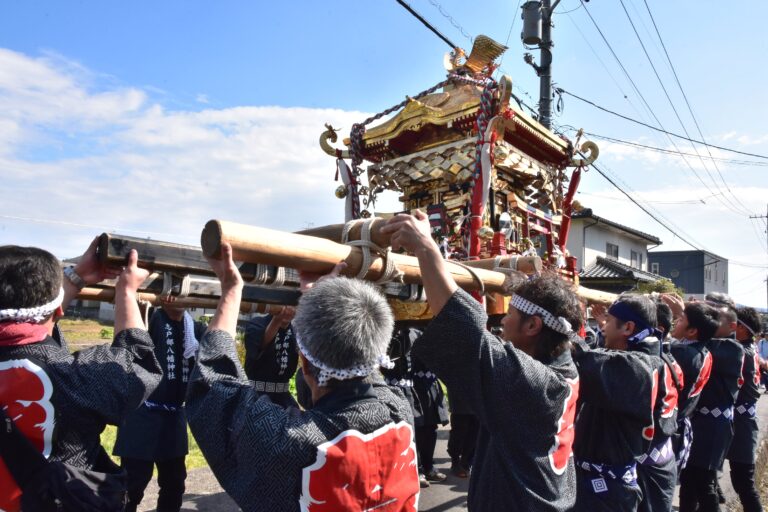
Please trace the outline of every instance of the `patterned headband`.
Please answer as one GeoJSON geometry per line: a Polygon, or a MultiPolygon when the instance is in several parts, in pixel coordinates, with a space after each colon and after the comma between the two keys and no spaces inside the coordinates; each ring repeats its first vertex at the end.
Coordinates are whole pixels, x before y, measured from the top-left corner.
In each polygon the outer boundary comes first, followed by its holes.
{"type": "Polygon", "coordinates": [[[59,293],[55,299],[48,303],[38,307],[13,309],[12,308],[0,310],[0,322],[7,321],[14,321],[20,323],[40,323],[48,317],[62,304],[64,296],[64,291],[61,287],[59,293]]]}
{"type": "Polygon", "coordinates": [[[320,387],[324,387],[330,379],[343,380],[347,380],[359,377],[365,377],[369,375],[379,367],[383,367],[389,369],[393,368],[394,364],[386,353],[378,356],[375,362],[365,365],[358,365],[350,368],[342,369],[337,369],[329,366],[323,363],[311,355],[302,342],[300,336],[296,333],[296,339],[297,345],[303,356],[314,366],[320,370],[317,380],[320,387]]]}
{"type": "Polygon", "coordinates": [[[544,324],[551,329],[562,334],[567,335],[572,332],[572,325],[563,317],[556,317],[551,313],[545,309],[537,305],[518,295],[513,295],[511,300],[510,305],[519,311],[528,315],[536,315],[540,316],[544,324]]]}
{"type": "Polygon", "coordinates": [[[757,333],[750,327],[744,322],[742,320],[738,319],[737,322],[743,326],[753,337],[757,337],[757,333]]]}

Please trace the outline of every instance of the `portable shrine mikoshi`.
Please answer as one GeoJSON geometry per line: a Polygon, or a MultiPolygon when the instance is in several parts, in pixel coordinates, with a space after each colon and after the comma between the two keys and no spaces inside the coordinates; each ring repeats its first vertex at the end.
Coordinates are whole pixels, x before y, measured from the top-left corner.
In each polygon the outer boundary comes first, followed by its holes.
{"type": "MultiPolygon", "coordinates": [[[[493,78],[497,59],[507,48],[485,36],[478,36],[468,57],[458,49],[446,57],[447,79],[395,106],[352,126],[345,149],[336,149],[329,144],[337,141],[337,133],[329,124],[319,139],[324,152],[336,158],[337,176],[344,183],[336,189],[336,195],[344,200],[346,221],[370,218],[378,195],[386,191],[396,191],[405,211],[421,208],[428,214],[435,238],[442,246],[447,258],[469,264],[480,259],[488,261],[479,268],[498,267],[496,257],[540,255],[544,270],[555,271],[578,284],[576,258],[568,256],[565,248],[570,224],[571,205],[579,183],[582,169],[598,157],[598,147],[592,142],[570,141],[546,128],[524,110],[512,93],[512,79],[505,75],[497,80],[493,78]],[[385,122],[376,122],[391,114],[385,122]]],[[[360,227],[344,225],[310,230],[303,232],[343,242],[357,239],[360,227]]],[[[371,243],[385,248],[389,241],[378,236],[375,222],[371,227],[371,243]]],[[[488,301],[489,313],[499,312],[498,301],[488,301]]]]}

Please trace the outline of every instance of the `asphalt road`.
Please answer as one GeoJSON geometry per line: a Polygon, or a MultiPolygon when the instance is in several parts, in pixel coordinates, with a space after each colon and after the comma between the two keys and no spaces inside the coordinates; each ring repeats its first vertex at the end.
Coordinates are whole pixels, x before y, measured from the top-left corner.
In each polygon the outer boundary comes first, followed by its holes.
{"type": "MultiPolygon", "coordinates": [[[[447,455],[448,428],[441,428],[438,432],[438,442],[435,454],[435,466],[449,476],[445,482],[433,484],[428,488],[422,490],[419,501],[419,510],[426,512],[459,512],[466,511],[466,496],[468,485],[468,479],[460,479],[450,475],[450,460],[447,455]]],[[[230,512],[240,510],[224,492],[207,467],[190,471],[187,480],[187,488],[182,511],[230,512]]],[[[724,510],[736,512],[741,510],[738,500],[730,482],[727,462],[720,480],[720,484],[729,502],[724,510]]],[[[758,420],[760,424],[760,441],[764,453],[766,449],[766,426],[768,426],[768,398],[763,397],[758,404],[758,420]]],[[[144,500],[138,510],[142,511],[154,511],[157,497],[157,488],[156,479],[153,479],[148,488],[144,500]]],[[[768,467],[763,467],[764,472],[768,467]]]]}

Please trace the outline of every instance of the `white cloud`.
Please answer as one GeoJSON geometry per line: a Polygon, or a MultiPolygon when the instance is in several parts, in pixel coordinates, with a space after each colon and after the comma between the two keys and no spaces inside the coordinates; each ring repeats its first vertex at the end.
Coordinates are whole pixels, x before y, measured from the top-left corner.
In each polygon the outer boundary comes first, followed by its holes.
{"type": "Polygon", "coordinates": [[[96,90],[79,66],[44,57],[36,59],[0,48],[0,111],[5,112],[0,127],[0,177],[5,185],[0,214],[0,243],[23,243],[48,247],[60,256],[71,256],[82,251],[92,236],[106,230],[132,234],[141,233],[171,241],[196,243],[204,222],[213,217],[287,230],[299,229],[307,223],[325,224],[343,221],[343,203],[334,197],[335,160],[322,152],[317,141],[325,123],[348,127],[368,114],[329,109],[242,107],[196,112],[166,110],[163,105],[150,103],[144,90],[120,87],[96,90]],[[63,224],[22,221],[17,218],[40,219],[63,224]]]}
{"type": "MultiPolygon", "coordinates": [[[[206,220],[217,218],[284,230],[342,222],[344,204],[334,196],[335,161],[320,150],[317,139],[327,121],[347,132],[352,124],[367,117],[367,113],[325,109],[248,106],[197,111],[173,110],[149,97],[169,98],[144,87],[127,87],[57,56],[34,58],[0,48],[0,178],[3,184],[3,200],[0,204],[0,242],[42,246],[65,258],[79,254],[97,233],[109,231],[195,245],[206,220]]],[[[648,200],[689,201],[710,196],[710,192],[694,183],[676,158],[634,148],[602,142],[599,164],[609,165],[648,200]]],[[[717,202],[706,198],[707,204],[655,205],[664,215],[714,252],[732,258],[765,262],[765,256],[750,225],[717,202]]],[[[667,250],[686,246],[618,195],[592,170],[583,177],[582,190],[615,199],[585,196],[579,199],[599,215],[661,237],[667,250]]],[[[764,304],[764,294],[748,276],[754,269],[731,268],[732,293],[744,303],[764,304]]],[[[762,213],[768,187],[748,181],[731,188],[748,210],[762,213]]],[[[381,209],[392,209],[392,197],[381,209]]]]}

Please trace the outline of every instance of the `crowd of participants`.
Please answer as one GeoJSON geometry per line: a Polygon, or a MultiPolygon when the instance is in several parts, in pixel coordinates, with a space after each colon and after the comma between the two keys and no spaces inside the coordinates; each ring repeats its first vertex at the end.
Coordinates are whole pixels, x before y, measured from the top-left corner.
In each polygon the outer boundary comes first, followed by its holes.
{"type": "Polygon", "coordinates": [[[433,465],[438,426],[449,422],[441,380],[448,390],[451,407],[450,472],[469,479],[468,508],[475,511],[671,511],[675,488],[679,485],[679,511],[719,511],[718,476],[727,458],[732,482],[745,512],[762,511],[754,480],[758,429],[756,413],[768,343],[757,345],[762,322],[754,309],[737,306],[722,293],[688,304],[675,295],[622,294],[609,308],[592,306],[598,332],[584,337],[585,307],[569,283],[552,274],[535,277],[516,285],[497,337],[488,330],[488,318],[480,302],[456,286],[432,237],[425,214],[392,217],[384,228],[395,250],[403,249],[417,257],[433,320],[423,324],[397,324],[383,295],[369,282],[341,277],[342,262],[327,276],[302,275],[302,296],[297,307],[251,320],[245,330],[245,363],[239,361],[235,340],[243,282],[228,244],[209,262],[221,284],[221,300],[208,326],[197,323],[169,297],[145,325],[136,292],[148,275],[132,250],[124,268],[107,268],[97,262],[95,240],[74,267],[63,273],[56,258],[42,249],[0,245],[0,511],[136,511],[156,467],[159,512],[180,511],[185,487],[188,424],[218,482],[244,511],[417,511],[420,489],[447,477],[433,465]],[[115,336],[112,343],[71,353],[55,324],[82,287],[115,277],[115,336]],[[107,424],[119,426],[113,454],[121,457],[115,465],[98,439],[107,424]],[[296,372],[297,399],[288,389],[296,372]]]}

